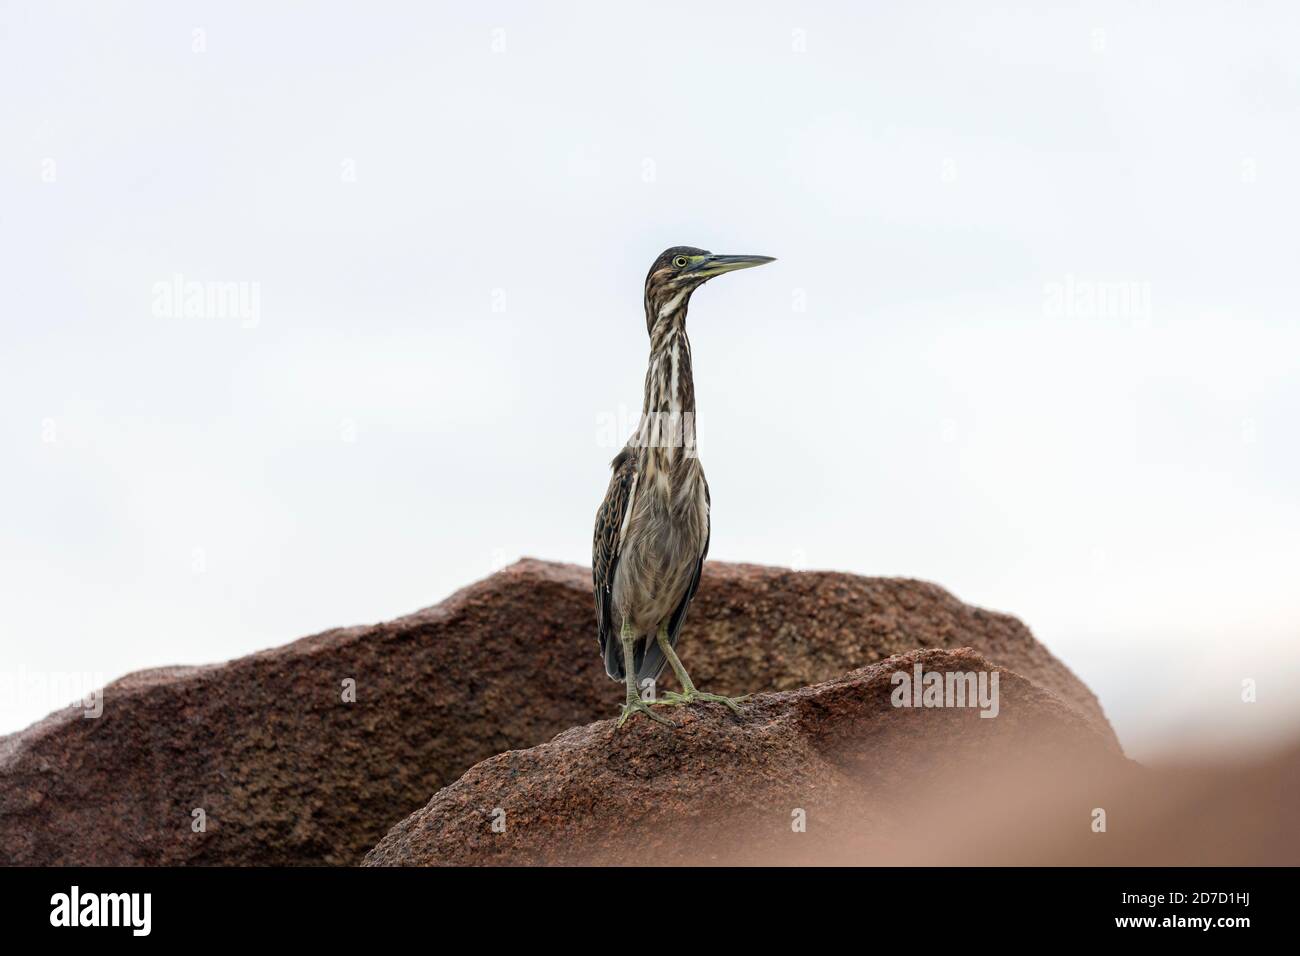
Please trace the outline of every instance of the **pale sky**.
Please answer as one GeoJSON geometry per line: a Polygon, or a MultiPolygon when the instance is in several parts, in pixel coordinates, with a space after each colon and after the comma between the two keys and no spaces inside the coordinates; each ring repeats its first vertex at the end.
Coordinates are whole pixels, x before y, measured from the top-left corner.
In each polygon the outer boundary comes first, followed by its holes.
{"type": "Polygon", "coordinates": [[[933,4],[789,3],[519,4],[16,3],[0,2],[0,279],[3,293],[0,428],[6,520],[0,550],[0,733],[18,729],[65,701],[33,687],[60,674],[114,678],[141,667],[223,660],[337,625],[384,620],[430,604],[521,555],[585,563],[615,432],[638,410],[647,349],[640,297],[648,263],[669,244],[777,256],[776,264],[712,281],[691,304],[700,451],[714,496],[712,558],[931,579],[971,603],[1017,615],[1098,694],[1129,752],[1141,759],[1178,741],[1237,750],[1300,726],[1300,444],[1300,290],[1295,233],[1300,211],[1300,9],[1293,3],[933,4]],[[181,283],[239,283],[249,314],[189,316],[158,301],[179,275],[181,283]],[[1257,703],[1240,702],[1244,679],[1257,681],[1257,703]]]}

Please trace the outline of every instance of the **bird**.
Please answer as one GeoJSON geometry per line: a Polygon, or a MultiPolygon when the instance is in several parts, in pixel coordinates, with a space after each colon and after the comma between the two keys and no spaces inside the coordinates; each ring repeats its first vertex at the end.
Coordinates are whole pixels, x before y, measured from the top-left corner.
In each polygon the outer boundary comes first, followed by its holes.
{"type": "Polygon", "coordinates": [[[599,641],[607,676],[625,684],[626,698],[616,729],[638,712],[662,724],[673,724],[651,709],[651,704],[688,705],[699,701],[721,703],[740,716],[740,699],[698,691],[674,650],[690,604],[697,591],[710,540],[710,492],[695,446],[695,394],[686,318],[691,296],[702,284],[719,275],[772,262],[774,257],[749,255],[717,255],[696,247],[675,245],[655,258],[645,280],[644,307],[650,345],[642,412],[635,432],[611,463],[611,479],[595,520],[592,567],[599,641]],[[671,667],[681,688],[648,702],[640,695],[641,683],[659,676],[666,664],[671,667]]]}

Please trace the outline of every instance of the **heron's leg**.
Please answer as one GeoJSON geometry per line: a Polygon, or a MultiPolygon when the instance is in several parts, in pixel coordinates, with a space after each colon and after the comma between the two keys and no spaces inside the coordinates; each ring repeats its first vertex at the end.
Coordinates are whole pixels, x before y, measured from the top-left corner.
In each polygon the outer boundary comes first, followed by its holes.
{"type": "Polygon", "coordinates": [[[723,703],[739,716],[741,712],[737,703],[749,695],[733,698],[699,691],[696,687],[677,656],[668,638],[666,622],[659,628],[657,640],[682,689],[681,693],[667,692],[655,702],[671,705],[685,705],[698,700],[723,703]]]}
{"type": "Polygon", "coordinates": [[[636,636],[624,621],[621,630],[621,639],[623,650],[626,690],[626,701],[616,726],[621,727],[631,715],[639,711],[643,712],[656,721],[672,726],[672,722],[654,712],[646,702],[641,698],[637,689],[634,646],[636,636]]]}

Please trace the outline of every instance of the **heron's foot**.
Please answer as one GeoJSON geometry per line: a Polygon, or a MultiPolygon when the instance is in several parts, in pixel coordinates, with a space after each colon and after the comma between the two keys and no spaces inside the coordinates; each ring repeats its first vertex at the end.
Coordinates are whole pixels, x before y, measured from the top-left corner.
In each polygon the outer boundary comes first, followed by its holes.
{"type": "Polygon", "coordinates": [[[617,721],[616,728],[621,728],[632,715],[638,712],[642,712],[655,721],[670,726],[675,726],[672,722],[653,711],[649,703],[639,697],[628,701],[624,706],[621,714],[617,721]]]}
{"type": "Polygon", "coordinates": [[[667,691],[655,701],[659,703],[672,706],[684,706],[699,701],[722,703],[733,711],[737,716],[741,715],[739,703],[747,699],[751,695],[743,695],[739,697],[728,697],[699,691],[693,688],[683,693],[667,691]]]}

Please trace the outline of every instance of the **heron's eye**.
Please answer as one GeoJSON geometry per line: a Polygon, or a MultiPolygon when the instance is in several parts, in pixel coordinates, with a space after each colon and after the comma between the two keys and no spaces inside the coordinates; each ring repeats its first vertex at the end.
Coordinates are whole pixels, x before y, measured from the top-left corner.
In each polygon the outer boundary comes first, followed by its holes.
{"type": "Polygon", "coordinates": [[[680,269],[685,267],[688,263],[688,259],[684,256],[678,256],[673,261],[674,266],[680,269]]]}

